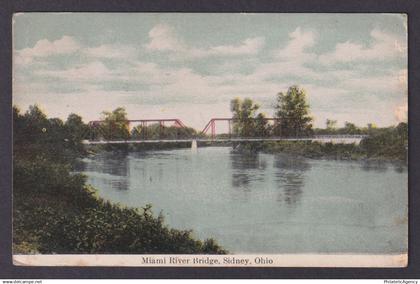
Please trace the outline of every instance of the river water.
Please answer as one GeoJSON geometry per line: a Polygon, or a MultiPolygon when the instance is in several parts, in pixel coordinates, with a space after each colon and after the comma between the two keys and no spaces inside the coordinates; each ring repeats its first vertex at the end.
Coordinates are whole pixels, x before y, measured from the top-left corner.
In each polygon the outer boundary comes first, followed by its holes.
{"type": "Polygon", "coordinates": [[[202,147],[196,152],[186,149],[140,152],[126,154],[103,152],[83,161],[82,172],[88,176],[88,182],[97,188],[102,198],[131,207],[143,207],[150,202],[156,216],[161,210],[169,227],[194,230],[194,236],[202,239],[212,237],[232,253],[401,253],[407,251],[407,167],[388,163],[315,160],[293,157],[282,154],[246,154],[232,153],[230,147],[202,147]]]}

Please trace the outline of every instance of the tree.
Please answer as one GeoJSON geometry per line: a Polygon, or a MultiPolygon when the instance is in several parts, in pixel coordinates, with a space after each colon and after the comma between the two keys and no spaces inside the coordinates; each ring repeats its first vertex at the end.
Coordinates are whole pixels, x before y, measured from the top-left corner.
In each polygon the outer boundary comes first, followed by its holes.
{"type": "Polygon", "coordinates": [[[259,105],[254,103],[251,99],[247,98],[243,100],[236,98],[230,101],[231,110],[233,114],[233,134],[248,137],[256,136],[264,132],[266,127],[264,117],[262,114],[256,114],[257,110],[259,109],[259,105]],[[257,132],[257,123],[259,129],[257,132]]]}
{"type": "Polygon", "coordinates": [[[369,130],[377,128],[376,124],[374,123],[369,123],[368,122],[367,127],[369,130]]]}
{"type": "Polygon", "coordinates": [[[89,134],[88,127],[82,120],[81,116],[77,115],[78,114],[71,113],[68,117],[64,125],[66,130],[68,139],[71,146],[78,150],[80,153],[83,149],[82,140],[85,139],[89,138],[88,135],[89,134]]]}
{"type": "Polygon", "coordinates": [[[408,127],[407,123],[401,123],[394,127],[378,128],[361,141],[360,146],[365,152],[368,157],[387,157],[392,159],[396,159],[403,160],[407,159],[408,141],[408,127]]]}
{"type": "Polygon", "coordinates": [[[402,122],[398,124],[396,128],[399,135],[402,139],[407,141],[408,139],[408,124],[406,122],[402,122]]]}
{"type": "Polygon", "coordinates": [[[275,128],[276,135],[289,136],[293,136],[308,135],[312,133],[312,119],[309,115],[309,105],[306,100],[306,93],[304,89],[301,89],[297,86],[290,86],[286,93],[281,92],[277,94],[277,102],[275,106],[276,111],[275,115],[280,121],[275,128]]]}
{"type": "Polygon", "coordinates": [[[344,127],[344,129],[343,130],[345,134],[360,134],[361,132],[361,130],[354,124],[347,121],[346,120],[344,127]]]}
{"type": "Polygon", "coordinates": [[[102,120],[104,121],[101,126],[103,131],[102,131],[105,137],[103,138],[107,139],[122,139],[126,140],[130,137],[129,124],[127,117],[127,114],[124,108],[119,107],[111,112],[107,111],[102,112],[102,120]]]}
{"type": "Polygon", "coordinates": [[[48,120],[48,137],[53,141],[63,142],[67,137],[67,134],[64,128],[64,124],[62,120],[58,118],[51,118],[49,119],[48,120]]]}
{"type": "Polygon", "coordinates": [[[60,160],[66,163],[82,152],[83,148],[80,142],[76,145],[70,144],[71,140],[71,135],[62,120],[58,118],[47,118],[38,105],[33,105],[22,115],[17,107],[13,107],[13,123],[14,130],[13,145],[14,155],[28,159],[32,159],[40,161],[44,159],[48,159],[52,157],[56,161],[60,160]]]}
{"type": "Polygon", "coordinates": [[[158,123],[154,123],[146,126],[139,125],[133,128],[131,132],[131,137],[136,139],[167,139],[190,138],[196,136],[196,132],[193,128],[187,127],[180,127],[172,125],[173,126],[162,126],[158,123]]]}
{"type": "Polygon", "coordinates": [[[25,140],[25,135],[26,135],[25,131],[26,121],[23,115],[21,115],[20,110],[17,106],[13,106],[13,140],[14,144],[19,143],[23,143],[25,140]]]}
{"type": "Polygon", "coordinates": [[[28,120],[34,124],[47,124],[47,117],[41,109],[36,103],[35,105],[31,105],[28,110],[25,114],[25,116],[28,120]]]}
{"type": "Polygon", "coordinates": [[[336,129],[337,121],[338,120],[334,120],[328,119],[326,121],[326,129],[330,131],[334,131],[336,129]]]}
{"type": "Polygon", "coordinates": [[[43,112],[38,105],[34,104],[36,105],[31,105],[24,115],[21,119],[22,126],[24,130],[23,136],[27,142],[31,141],[35,141],[40,142],[48,139],[49,122],[46,115],[43,112]]]}
{"type": "Polygon", "coordinates": [[[266,119],[265,115],[261,113],[260,113],[256,116],[255,123],[255,136],[258,137],[264,137],[269,136],[270,131],[270,127],[267,120],[266,119]]]}
{"type": "Polygon", "coordinates": [[[87,125],[83,123],[81,116],[77,115],[78,114],[71,113],[67,118],[66,122],[65,123],[65,128],[66,126],[68,132],[73,139],[76,139],[80,140],[85,138],[87,130],[87,125]]]}

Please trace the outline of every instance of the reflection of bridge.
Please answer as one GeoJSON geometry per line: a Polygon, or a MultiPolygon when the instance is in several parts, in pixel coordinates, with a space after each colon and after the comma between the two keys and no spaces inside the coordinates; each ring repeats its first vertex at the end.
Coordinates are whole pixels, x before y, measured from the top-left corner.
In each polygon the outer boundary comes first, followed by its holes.
{"type": "MultiPolygon", "coordinates": [[[[212,143],[221,142],[252,142],[275,141],[316,141],[322,143],[336,143],[349,144],[353,143],[358,144],[367,135],[322,135],[312,136],[294,135],[293,137],[281,135],[281,130],[279,126],[280,119],[274,118],[261,118],[259,119],[277,129],[277,135],[267,135],[263,137],[242,136],[235,134],[234,124],[238,119],[230,118],[214,118],[209,121],[201,132],[197,134],[192,129],[187,127],[181,120],[175,118],[173,119],[149,119],[127,120],[123,124],[126,130],[132,134],[126,137],[122,136],[118,132],[120,127],[117,122],[107,122],[102,120],[92,121],[88,123],[89,136],[88,140],[83,141],[84,144],[139,144],[166,143],[186,143],[207,142],[212,143]],[[227,133],[221,133],[217,134],[216,127],[219,122],[227,123],[228,128],[227,133]]],[[[249,120],[256,122],[258,119],[249,120]]]]}

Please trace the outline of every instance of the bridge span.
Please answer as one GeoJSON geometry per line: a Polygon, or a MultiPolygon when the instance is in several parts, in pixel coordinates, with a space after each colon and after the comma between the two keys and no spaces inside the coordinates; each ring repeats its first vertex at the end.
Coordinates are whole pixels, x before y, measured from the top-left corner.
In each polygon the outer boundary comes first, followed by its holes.
{"type": "Polygon", "coordinates": [[[305,136],[303,133],[300,137],[298,131],[293,137],[284,135],[281,123],[282,120],[278,118],[264,118],[250,118],[248,123],[262,123],[272,129],[276,130],[271,133],[264,133],[256,134],[249,130],[239,135],[236,123],[240,120],[236,118],[213,118],[209,121],[201,132],[195,134],[192,128],[188,128],[181,120],[176,118],[157,119],[142,119],[126,120],[118,123],[101,120],[93,121],[89,122],[86,136],[87,140],[83,140],[82,144],[91,145],[120,144],[148,144],[171,143],[192,143],[193,147],[197,142],[214,143],[256,142],[273,141],[312,141],[322,143],[349,144],[358,144],[367,135],[317,135],[305,136]],[[216,126],[221,123],[226,123],[228,129],[227,133],[221,133],[217,134],[216,126]],[[121,125],[127,133],[121,136],[121,125]],[[261,135],[256,137],[252,135],[261,135]]]}
{"type": "Polygon", "coordinates": [[[83,140],[82,143],[88,145],[95,145],[118,144],[147,144],[170,143],[184,143],[203,142],[213,143],[220,142],[254,142],[277,141],[309,141],[322,143],[345,144],[359,144],[361,140],[368,135],[317,135],[310,137],[242,137],[231,137],[199,138],[171,139],[149,139],[127,140],[83,140]]]}

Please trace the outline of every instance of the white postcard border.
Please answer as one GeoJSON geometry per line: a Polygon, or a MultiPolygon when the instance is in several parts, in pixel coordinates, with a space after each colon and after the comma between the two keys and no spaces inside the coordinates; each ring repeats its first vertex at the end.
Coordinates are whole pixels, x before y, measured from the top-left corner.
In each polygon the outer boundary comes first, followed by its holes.
{"type": "Polygon", "coordinates": [[[360,267],[385,267],[389,268],[406,267],[408,263],[408,254],[381,255],[377,254],[373,255],[347,254],[294,254],[258,255],[253,254],[247,255],[179,255],[138,254],[128,255],[95,254],[89,255],[38,255],[13,255],[13,264],[17,266],[111,266],[134,267],[351,267],[355,268],[360,267]]]}

